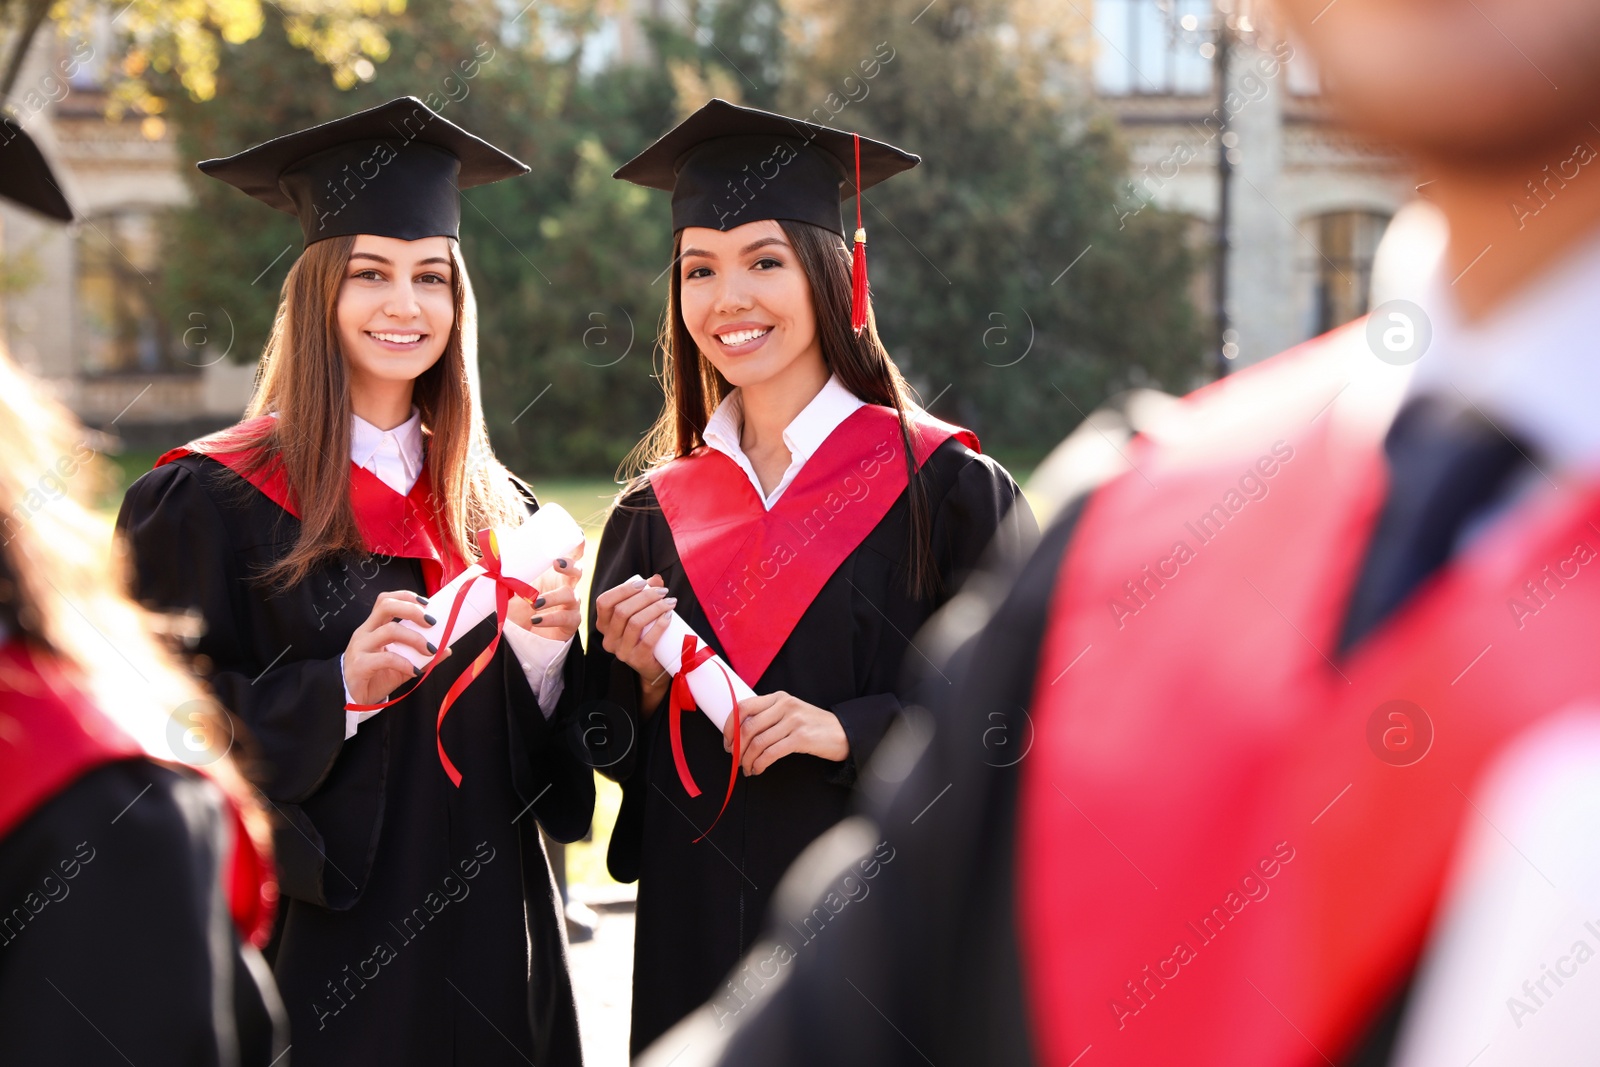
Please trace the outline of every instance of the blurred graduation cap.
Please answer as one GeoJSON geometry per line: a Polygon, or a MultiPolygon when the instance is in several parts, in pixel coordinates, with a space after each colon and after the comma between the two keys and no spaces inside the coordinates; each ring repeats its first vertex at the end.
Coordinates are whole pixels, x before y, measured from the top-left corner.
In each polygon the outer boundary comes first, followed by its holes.
{"type": "Polygon", "coordinates": [[[199,162],[198,169],[239,189],[271,207],[299,217],[306,245],[337,236],[369,234],[408,240],[459,235],[460,190],[528,173],[527,165],[439,115],[416,97],[401,97],[365,111],[273,139],[233,155],[199,162]]]}
{"type": "Polygon", "coordinates": [[[712,100],[616,171],[613,177],[672,193],[672,224],[675,232],[691,226],[728,230],[753,221],[772,219],[804,222],[843,234],[841,201],[857,198],[853,272],[854,291],[852,322],[856,330],[864,329],[866,309],[865,239],[859,193],[920,163],[920,157],[883,142],[771,112],[739,106],[719,98],[712,100]]]}
{"type": "Polygon", "coordinates": [[[11,118],[0,116],[0,195],[46,216],[64,222],[74,221],[74,212],[61,191],[58,180],[36,144],[20,124],[11,118]]]}

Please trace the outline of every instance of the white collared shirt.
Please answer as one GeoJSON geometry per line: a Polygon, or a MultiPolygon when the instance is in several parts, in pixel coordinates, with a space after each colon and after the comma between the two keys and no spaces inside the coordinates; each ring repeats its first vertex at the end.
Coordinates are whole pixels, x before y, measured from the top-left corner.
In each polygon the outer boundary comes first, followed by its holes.
{"type": "MultiPolygon", "coordinates": [[[[408,494],[420,475],[423,458],[423,442],[419,409],[413,407],[409,418],[398,427],[385,431],[352,412],[351,459],[356,465],[370,471],[397,493],[408,494]]],[[[564,688],[562,672],[571,641],[555,641],[508,622],[503,632],[505,640],[518,660],[546,718],[550,717],[564,688]]],[[[346,711],[346,739],[353,737],[360,722],[378,713],[346,711]]],[[[346,704],[354,701],[346,686],[345,694],[346,704]]]]}
{"type": "Polygon", "coordinates": [[[405,422],[391,430],[382,430],[358,415],[351,413],[351,455],[354,464],[371,472],[397,493],[404,495],[409,493],[420,475],[423,450],[423,442],[419,410],[413,405],[409,418],[405,422]]]}
{"type": "Polygon", "coordinates": [[[783,441],[791,456],[791,461],[780,480],[769,495],[764,493],[757,475],[741,444],[743,413],[741,390],[735,387],[720,403],[708,421],[703,435],[707,445],[731,458],[747,475],[767,510],[771,509],[810,458],[839,425],[867,403],[851,393],[834,374],[818,393],[783,431],[783,441]]]}

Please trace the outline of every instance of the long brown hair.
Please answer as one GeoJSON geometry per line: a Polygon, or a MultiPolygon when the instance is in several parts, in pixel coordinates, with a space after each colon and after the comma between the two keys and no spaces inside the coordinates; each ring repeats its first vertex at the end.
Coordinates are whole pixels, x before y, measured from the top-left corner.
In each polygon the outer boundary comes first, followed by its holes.
{"type": "MultiPolygon", "coordinates": [[[[811,290],[824,363],[849,391],[865,402],[892,408],[897,413],[908,474],[909,535],[907,580],[911,595],[931,599],[942,586],[932,558],[931,531],[927,492],[913,454],[909,411],[916,406],[910,387],[881,340],[869,301],[866,327],[859,335],[851,328],[851,253],[840,234],[805,222],[777,220],[802,267],[811,290]]],[[[689,453],[704,444],[704,431],[712,413],[733,387],[701,354],[683,319],[681,308],[681,230],[675,238],[668,305],[657,339],[664,360],[660,377],[666,398],[661,415],[624,462],[623,474],[636,481],[655,467],[689,453]]]]}
{"type": "Polygon", "coordinates": [[[227,714],[180,664],[163,640],[168,621],[146,612],[126,596],[125,569],[118,555],[107,550],[113,535],[108,523],[90,509],[88,502],[114,485],[89,431],[0,352],[0,620],[14,637],[62,668],[73,684],[138,740],[153,757],[175,763],[205,764],[210,775],[238,804],[252,841],[263,856],[271,856],[271,829],[266,817],[228,752],[234,733],[227,714]],[[204,750],[190,747],[195,738],[205,741],[204,750]]]}
{"type": "MultiPolygon", "coordinates": [[[[319,241],[307,247],[288,273],[247,416],[278,415],[256,443],[264,446],[259,463],[281,465],[300,511],[301,531],[295,547],[260,577],[278,588],[296,584],[326,558],[366,551],[350,499],[351,396],[349,370],[338,339],[337,302],[356,237],[346,236],[319,241]]],[[[443,538],[462,559],[476,559],[474,534],[483,527],[518,523],[527,512],[515,485],[523,485],[493,456],[482,412],[478,371],[476,305],[457,241],[449,240],[454,313],[451,334],[441,357],[415,381],[413,397],[426,435],[425,465],[443,538]]]]}

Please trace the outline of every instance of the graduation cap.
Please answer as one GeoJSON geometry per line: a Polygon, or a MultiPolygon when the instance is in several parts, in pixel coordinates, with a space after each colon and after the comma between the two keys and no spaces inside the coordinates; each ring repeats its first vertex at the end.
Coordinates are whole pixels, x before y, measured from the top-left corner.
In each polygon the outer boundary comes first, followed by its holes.
{"type": "Polygon", "coordinates": [[[920,157],[883,142],[787,116],[713,99],[615,172],[615,178],[672,193],[672,224],[675,232],[691,226],[728,230],[752,221],[772,219],[805,222],[843,234],[841,201],[855,196],[857,224],[854,237],[852,326],[858,331],[865,327],[866,303],[865,232],[861,222],[861,192],[920,163],[920,157]]]}
{"type": "Polygon", "coordinates": [[[74,212],[60,189],[58,180],[36,144],[19,123],[8,117],[0,117],[0,195],[51,218],[66,222],[74,221],[74,212]]]}
{"type": "Polygon", "coordinates": [[[460,190],[528,173],[527,165],[439,115],[416,97],[401,97],[365,111],[273,139],[228,157],[202,161],[198,169],[301,221],[306,246],[336,236],[370,234],[412,241],[433,236],[459,236],[460,190]]]}

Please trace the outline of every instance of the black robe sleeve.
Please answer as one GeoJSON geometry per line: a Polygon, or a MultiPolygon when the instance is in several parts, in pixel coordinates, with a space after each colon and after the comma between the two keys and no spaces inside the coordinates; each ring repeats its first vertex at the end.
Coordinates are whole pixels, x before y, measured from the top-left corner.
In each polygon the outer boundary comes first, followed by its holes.
{"type": "Polygon", "coordinates": [[[608,871],[613,879],[629,884],[639,877],[639,838],[643,831],[644,784],[640,759],[664,716],[642,717],[639,712],[640,682],[632,668],[603,650],[602,637],[596,624],[595,598],[646,567],[641,561],[660,559],[663,552],[676,554],[672,545],[655,543],[654,525],[662,520],[653,492],[646,485],[624,495],[615,506],[604,527],[592,575],[584,663],[581,675],[582,699],[576,713],[583,750],[593,768],[621,785],[623,797],[607,858],[608,871]]]}
{"type": "Polygon", "coordinates": [[[917,639],[930,650],[905,718],[888,736],[862,777],[857,813],[820,838],[796,862],[777,891],[769,927],[735,972],[772,980],[742,984],[749,1001],[735,1013],[713,1001],[668,1033],[639,1062],[647,1067],[725,1064],[791,1065],[969,1063],[1022,1067],[1034,1062],[1021,977],[1015,909],[1015,822],[1019,773],[1032,737],[1027,712],[1052,590],[1079,510],[1074,506],[1051,529],[1023,566],[999,553],[917,639]],[[800,941],[791,932],[828,899],[848,896],[850,901],[814,940],[800,941]]]}
{"type": "MultiPolygon", "coordinates": [[[[251,559],[261,560],[261,547],[287,535],[283,528],[251,530],[252,545],[240,544],[218,501],[255,492],[234,474],[209,460],[194,457],[157,467],[134,482],[125,495],[116,525],[131,555],[132,596],[150,609],[195,617],[199,633],[192,646],[195,666],[225,708],[243,723],[242,765],[273,810],[281,888],[286,895],[334,908],[349,907],[360,896],[382,822],[388,746],[367,746],[343,775],[338,795],[319,794],[344,746],[344,684],[339,654],[308,658],[295,652],[292,639],[272,650],[263,649],[250,632],[251,559]],[[337,808],[339,819],[319,817],[317,808],[337,808]]],[[[293,520],[273,505],[269,512],[293,520]]],[[[330,622],[319,616],[318,628],[330,622]]]]}
{"type": "Polygon", "coordinates": [[[134,483],[126,495],[117,522],[133,554],[134,598],[160,611],[195,611],[206,622],[193,651],[210,664],[203,673],[221,703],[246,723],[261,766],[271,770],[254,778],[271,802],[296,805],[312,795],[324,780],[344,744],[344,689],[340,658],[306,660],[293,655],[291,641],[278,651],[280,660],[262,662],[260,651],[250,646],[239,597],[247,593],[243,574],[228,527],[199,475],[182,463],[171,463],[149,472],[134,483]]]}
{"type": "Polygon", "coordinates": [[[229,822],[221,795],[211,783],[146,761],[132,760],[97,767],[43,805],[0,844],[0,1063],[117,1067],[130,1063],[266,1067],[285,1052],[288,1028],[272,980],[257,951],[239,941],[222,894],[219,867],[227,853],[229,822]]]}
{"type": "Polygon", "coordinates": [[[527,753],[527,762],[513,760],[513,783],[519,795],[532,805],[532,814],[553,840],[567,844],[581,839],[589,832],[595,799],[594,775],[583,739],[585,724],[580,711],[584,681],[585,662],[581,640],[575,637],[568,649],[562,670],[563,690],[548,718],[511,648],[503,657],[511,737],[514,751],[527,753]]]}

